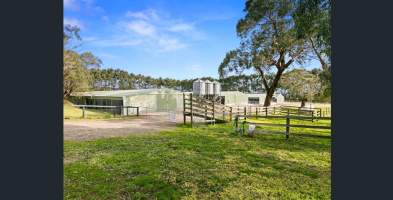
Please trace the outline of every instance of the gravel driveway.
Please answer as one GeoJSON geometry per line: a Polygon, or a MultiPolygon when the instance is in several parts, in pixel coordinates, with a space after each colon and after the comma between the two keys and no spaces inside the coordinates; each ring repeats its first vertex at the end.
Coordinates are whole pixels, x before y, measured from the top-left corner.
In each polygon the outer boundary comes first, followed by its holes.
{"type": "MultiPolygon", "coordinates": [[[[82,119],[74,120],[64,120],[64,140],[91,140],[99,138],[108,137],[115,137],[131,135],[136,134],[149,134],[165,130],[169,130],[175,128],[176,124],[169,121],[167,115],[159,116],[147,116],[136,118],[113,119],[103,120],[82,119]]],[[[178,122],[183,119],[177,119],[178,122]]]]}

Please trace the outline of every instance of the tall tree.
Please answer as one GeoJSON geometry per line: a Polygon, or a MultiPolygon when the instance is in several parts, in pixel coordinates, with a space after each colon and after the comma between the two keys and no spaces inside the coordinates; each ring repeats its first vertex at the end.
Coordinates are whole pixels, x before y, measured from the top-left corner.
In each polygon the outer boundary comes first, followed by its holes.
{"type": "Polygon", "coordinates": [[[306,101],[312,101],[321,89],[321,84],[319,80],[318,74],[314,74],[303,69],[294,69],[294,70],[284,73],[280,85],[287,92],[287,96],[291,98],[301,99],[301,107],[305,106],[306,101]]]}
{"type": "Polygon", "coordinates": [[[72,94],[73,92],[82,91],[89,89],[91,85],[91,78],[89,68],[100,68],[101,61],[90,52],[78,53],[76,50],[78,44],[81,40],[79,33],[80,29],[76,26],[65,25],[64,30],[63,40],[64,44],[64,51],[63,60],[64,58],[63,75],[64,80],[63,87],[63,97],[66,98],[72,94]]]}
{"type": "Polygon", "coordinates": [[[331,29],[330,25],[331,11],[331,0],[296,0],[296,8],[294,13],[295,25],[297,32],[298,38],[305,38],[309,45],[313,53],[319,61],[323,70],[330,70],[331,48],[331,29]]]}
{"type": "Polygon", "coordinates": [[[265,99],[264,106],[270,106],[271,101],[282,75],[286,69],[290,67],[294,62],[303,63],[307,53],[306,42],[304,38],[300,38],[296,33],[295,22],[293,16],[295,8],[295,1],[289,0],[247,0],[245,8],[246,15],[237,24],[237,33],[241,40],[240,47],[227,53],[223,61],[219,67],[219,71],[220,77],[224,77],[229,72],[240,72],[252,69],[257,72],[260,77],[267,94],[265,99]],[[267,74],[271,74],[274,77],[270,82],[267,77],[267,74]]]}
{"type": "Polygon", "coordinates": [[[321,82],[324,87],[322,96],[326,98],[330,98],[331,94],[331,80],[332,76],[331,71],[331,27],[330,23],[331,15],[331,0],[297,0],[296,7],[294,15],[297,32],[298,37],[302,38],[306,38],[306,40],[309,44],[313,57],[317,59],[320,62],[322,70],[319,74],[321,82]]]}

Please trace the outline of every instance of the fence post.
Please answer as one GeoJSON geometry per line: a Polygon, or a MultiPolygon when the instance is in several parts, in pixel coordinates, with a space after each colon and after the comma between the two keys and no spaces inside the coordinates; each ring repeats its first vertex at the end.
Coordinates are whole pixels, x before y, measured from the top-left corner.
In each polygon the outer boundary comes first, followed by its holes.
{"type": "Polygon", "coordinates": [[[139,108],[141,107],[137,107],[137,116],[139,116],[139,108]]]}
{"type": "Polygon", "coordinates": [[[205,120],[207,120],[207,105],[205,105],[205,120]]]}
{"type": "Polygon", "coordinates": [[[242,133],[244,136],[245,132],[245,125],[246,121],[243,121],[242,124],[242,133]]]}
{"type": "Polygon", "coordinates": [[[244,110],[244,119],[246,119],[247,112],[246,107],[245,105],[244,110]]]}
{"type": "Polygon", "coordinates": [[[232,121],[232,107],[230,107],[230,117],[229,121],[232,121]]]}
{"type": "Polygon", "coordinates": [[[117,116],[116,115],[116,108],[115,106],[112,110],[113,114],[113,117],[117,116]]]}
{"type": "Polygon", "coordinates": [[[82,118],[85,118],[85,107],[83,105],[82,110],[82,118]]]}
{"type": "Polygon", "coordinates": [[[185,97],[185,93],[183,93],[183,123],[185,126],[186,122],[186,117],[185,112],[186,112],[185,97]]]}
{"type": "Polygon", "coordinates": [[[314,122],[314,111],[313,109],[311,113],[312,115],[312,122],[314,122]]]}
{"type": "Polygon", "coordinates": [[[213,120],[215,120],[215,105],[214,100],[212,100],[213,104],[213,120]]]}
{"type": "Polygon", "coordinates": [[[288,115],[286,118],[286,134],[285,132],[286,136],[286,139],[290,138],[289,137],[290,123],[290,119],[288,115]]]}
{"type": "Polygon", "coordinates": [[[275,115],[275,107],[273,107],[273,115],[275,115]]]}
{"type": "Polygon", "coordinates": [[[256,107],[256,119],[258,119],[258,113],[259,107],[256,107]]]}
{"type": "Polygon", "coordinates": [[[236,133],[238,130],[238,115],[236,115],[235,119],[235,123],[236,133]]]}
{"type": "Polygon", "coordinates": [[[268,107],[265,107],[265,115],[267,118],[268,114],[268,107]]]}
{"type": "Polygon", "coordinates": [[[190,117],[191,119],[191,127],[193,127],[193,102],[192,93],[190,93],[190,108],[191,112],[190,110],[191,115],[190,117]]]}
{"type": "MultiPolygon", "coordinates": [[[[129,107],[127,105],[126,107],[126,116],[128,116],[128,111],[129,107]]],[[[124,110],[124,109],[123,108],[123,110],[124,110]]]]}

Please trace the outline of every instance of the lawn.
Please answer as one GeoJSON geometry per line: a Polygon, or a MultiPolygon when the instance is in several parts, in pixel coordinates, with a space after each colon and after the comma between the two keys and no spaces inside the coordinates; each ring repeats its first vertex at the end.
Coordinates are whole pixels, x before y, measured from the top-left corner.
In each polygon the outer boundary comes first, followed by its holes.
{"type": "MultiPolygon", "coordinates": [[[[206,127],[191,128],[184,126],[179,126],[173,131],[162,132],[158,134],[120,138],[101,139],[92,141],[77,142],[65,141],[64,148],[64,199],[303,199],[331,199],[331,139],[324,137],[313,137],[317,135],[330,136],[330,130],[297,129],[296,131],[305,135],[292,134],[288,141],[283,134],[261,134],[254,137],[239,136],[233,133],[233,128],[231,124],[225,124],[206,127]]],[[[275,131],[279,128],[283,132],[283,127],[274,127],[275,131]]],[[[269,132],[269,127],[263,129],[269,132]]],[[[314,122],[318,124],[323,122],[314,122]]]]}

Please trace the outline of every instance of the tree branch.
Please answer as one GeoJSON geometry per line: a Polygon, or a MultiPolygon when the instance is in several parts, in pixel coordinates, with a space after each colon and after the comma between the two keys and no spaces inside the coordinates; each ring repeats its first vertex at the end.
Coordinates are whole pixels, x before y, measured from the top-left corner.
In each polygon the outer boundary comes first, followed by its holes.
{"type": "Polygon", "coordinates": [[[259,67],[255,67],[260,74],[262,79],[263,84],[266,90],[268,90],[270,88],[268,84],[265,76],[263,70],[259,67]]]}
{"type": "Polygon", "coordinates": [[[323,59],[320,52],[318,52],[315,46],[315,44],[311,37],[309,37],[309,40],[311,44],[312,48],[314,52],[317,56],[321,64],[323,69],[326,70],[328,66],[327,65],[325,61],[323,59]]]}

